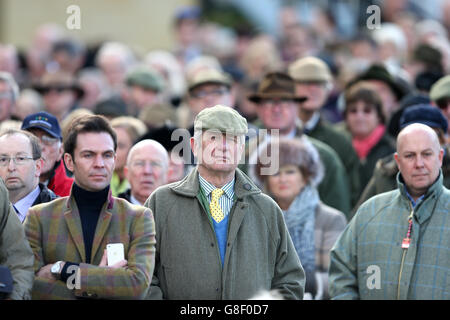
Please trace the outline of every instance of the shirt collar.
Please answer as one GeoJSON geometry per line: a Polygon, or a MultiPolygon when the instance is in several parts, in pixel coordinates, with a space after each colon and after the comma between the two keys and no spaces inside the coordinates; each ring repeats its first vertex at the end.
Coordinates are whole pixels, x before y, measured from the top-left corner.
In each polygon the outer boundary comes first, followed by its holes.
{"type": "Polygon", "coordinates": [[[413,208],[415,208],[416,205],[423,199],[425,195],[420,196],[417,200],[418,201],[414,201],[413,197],[409,194],[406,188],[406,185],[405,187],[405,191],[407,196],[411,202],[413,208]]]}
{"type": "Polygon", "coordinates": [[[40,191],[39,185],[24,197],[15,203],[14,204],[15,207],[19,213],[18,214],[21,221],[23,222],[27,214],[28,210],[32,205],[36,199],[39,195],[40,191]]]}
{"type": "MultiPolygon", "coordinates": [[[[199,174],[199,180],[200,186],[203,190],[205,192],[206,196],[209,196],[214,189],[215,191],[216,187],[212,184],[210,183],[206,180],[199,174]]],[[[234,195],[234,190],[235,178],[232,179],[232,180],[223,186],[221,188],[229,199],[233,199],[234,195]]]]}

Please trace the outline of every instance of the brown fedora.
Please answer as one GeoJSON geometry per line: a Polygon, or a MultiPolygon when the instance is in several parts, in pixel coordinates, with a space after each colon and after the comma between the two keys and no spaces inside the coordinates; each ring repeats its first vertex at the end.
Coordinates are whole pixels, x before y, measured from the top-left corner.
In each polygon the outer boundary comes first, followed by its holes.
{"type": "Polygon", "coordinates": [[[259,84],[257,92],[249,95],[248,99],[253,102],[258,103],[263,99],[271,99],[275,98],[282,99],[287,99],[292,100],[296,102],[303,102],[307,100],[307,97],[296,96],[295,91],[295,85],[294,81],[288,74],[281,72],[268,72],[259,84]]]}

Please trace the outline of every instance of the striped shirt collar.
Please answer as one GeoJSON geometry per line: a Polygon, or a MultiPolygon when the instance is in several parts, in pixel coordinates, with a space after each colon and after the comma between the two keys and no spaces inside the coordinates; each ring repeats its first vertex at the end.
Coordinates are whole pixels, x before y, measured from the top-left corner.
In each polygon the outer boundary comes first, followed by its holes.
{"type": "MultiPolygon", "coordinates": [[[[216,189],[214,185],[210,183],[206,180],[199,174],[199,180],[200,186],[205,193],[205,194],[209,199],[212,191],[216,189]]],[[[228,199],[233,200],[234,196],[234,190],[235,178],[232,179],[232,180],[220,188],[224,191],[224,193],[228,199]]]]}

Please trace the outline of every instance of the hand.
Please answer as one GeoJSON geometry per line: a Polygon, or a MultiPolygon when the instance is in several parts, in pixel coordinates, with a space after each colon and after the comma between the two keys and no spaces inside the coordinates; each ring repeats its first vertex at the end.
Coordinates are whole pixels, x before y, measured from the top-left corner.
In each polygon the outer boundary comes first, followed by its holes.
{"type": "Polygon", "coordinates": [[[104,251],[101,261],[99,265],[101,267],[109,267],[114,269],[124,267],[128,266],[127,265],[127,260],[123,260],[119,261],[113,265],[112,266],[108,266],[107,261],[107,251],[105,248],[104,251]]]}
{"type": "MultiPolygon", "coordinates": [[[[43,266],[43,267],[40,268],[38,272],[37,271],[36,276],[44,278],[50,280],[56,280],[52,273],[51,274],[51,269],[54,263],[43,266]]],[[[62,262],[61,269],[59,270],[62,270],[64,266],[65,262],[62,262]]]]}

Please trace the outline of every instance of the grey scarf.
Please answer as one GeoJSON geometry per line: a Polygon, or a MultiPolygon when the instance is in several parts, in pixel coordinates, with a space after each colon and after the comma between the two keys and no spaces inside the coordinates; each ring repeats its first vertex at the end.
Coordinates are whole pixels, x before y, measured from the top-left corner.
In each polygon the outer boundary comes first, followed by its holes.
{"type": "Polygon", "coordinates": [[[319,198],[317,190],[309,185],[306,185],[290,206],[288,210],[283,211],[286,224],[294,245],[303,267],[307,271],[314,272],[315,268],[315,246],[314,241],[315,212],[319,202],[319,198]]]}

